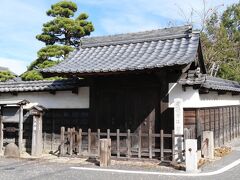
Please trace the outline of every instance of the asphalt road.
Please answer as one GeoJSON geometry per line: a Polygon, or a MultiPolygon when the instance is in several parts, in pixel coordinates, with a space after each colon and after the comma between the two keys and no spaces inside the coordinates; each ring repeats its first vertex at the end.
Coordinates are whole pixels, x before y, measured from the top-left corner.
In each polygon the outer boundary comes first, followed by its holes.
{"type": "Polygon", "coordinates": [[[177,179],[179,180],[184,179],[194,179],[198,180],[202,179],[207,180],[226,180],[224,179],[231,180],[239,180],[240,165],[237,166],[229,170],[224,173],[213,176],[195,177],[174,176],[160,175],[130,174],[126,173],[106,172],[92,171],[80,170],[72,169],[73,164],[51,163],[46,161],[36,160],[8,159],[0,158],[0,179],[3,180],[23,180],[21,179],[28,180],[38,180],[42,179],[51,180],[65,180],[69,179],[84,180],[136,180],[134,179],[141,180],[151,180],[166,179],[172,180],[177,179]]]}

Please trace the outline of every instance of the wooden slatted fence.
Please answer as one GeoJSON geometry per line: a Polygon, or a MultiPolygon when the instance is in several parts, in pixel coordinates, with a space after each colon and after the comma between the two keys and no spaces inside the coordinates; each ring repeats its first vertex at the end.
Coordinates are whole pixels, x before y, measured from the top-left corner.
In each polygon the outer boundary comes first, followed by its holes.
{"type": "Polygon", "coordinates": [[[173,130],[171,134],[165,134],[163,130],[160,131],[160,133],[152,133],[152,130],[150,128],[148,133],[144,133],[140,130],[136,133],[132,133],[128,128],[127,132],[121,132],[118,128],[115,132],[111,132],[108,128],[106,132],[102,132],[99,128],[95,133],[90,129],[84,133],[82,129],[76,130],[72,128],[65,129],[65,127],[61,127],[61,135],[60,156],[72,155],[76,156],[94,156],[98,157],[100,153],[100,147],[99,140],[102,138],[111,138],[112,142],[112,150],[111,155],[120,158],[147,158],[151,159],[154,158],[158,158],[162,161],[172,161],[173,159],[172,157],[177,153],[179,153],[175,151],[175,135],[173,130]],[[147,137],[148,141],[148,147],[143,147],[142,139],[147,137]],[[171,142],[170,147],[172,148],[165,148],[165,142],[166,138],[171,140],[167,142],[171,142]],[[137,147],[133,146],[131,142],[133,138],[137,138],[137,147]]]}

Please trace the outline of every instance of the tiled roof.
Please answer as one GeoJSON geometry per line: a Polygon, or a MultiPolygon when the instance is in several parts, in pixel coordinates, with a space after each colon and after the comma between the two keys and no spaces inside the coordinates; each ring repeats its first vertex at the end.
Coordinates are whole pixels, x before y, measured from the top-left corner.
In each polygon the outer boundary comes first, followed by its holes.
{"type": "Polygon", "coordinates": [[[200,85],[200,87],[201,87],[214,90],[225,91],[236,92],[240,92],[240,83],[236,82],[237,81],[232,81],[216,77],[209,76],[207,75],[200,74],[194,77],[190,75],[185,79],[181,79],[179,82],[180,84],[185,85],[200,85]]]}
{"type": "Polygon", "coordinates": [[[209,89],[218,90],[229,91],[240,92],[240,84],[238,82],[234,81],[227,80],[215,77],[207,76],[206,75],[206,79],[202,86],[209,89]]]}
{"type": "Polygon", "coordinates": [[[0,85],[0,93],[13,92],[25,92],[32,91],[30,92],[43,91],[47,91],[68,90],[72,89],[76,87],[80,84],[80,80],[61,80],[51,81],[43,80],[41,81],[22,81],[14,82],[16,81],[8,82],[1,82],[0,85]]]}
{"type": "Polygon", "coordinates": [[[86,38],[83,39],[81,47],[70,54],[68,58],[57,65],[53,67],[47,68],[42,70],[43,73],[50,73],[63,74],[67,73],[88,74],[97,73],[118,72],[138,70],[160,68],[165,66],[182,65],[191,63],[196,59],[197,51],[199,44],[199,33],[192,33],[192,26],[183,26],[181,27],[169,28],[136,33],[132,33],[109,36],[86,38]]]}

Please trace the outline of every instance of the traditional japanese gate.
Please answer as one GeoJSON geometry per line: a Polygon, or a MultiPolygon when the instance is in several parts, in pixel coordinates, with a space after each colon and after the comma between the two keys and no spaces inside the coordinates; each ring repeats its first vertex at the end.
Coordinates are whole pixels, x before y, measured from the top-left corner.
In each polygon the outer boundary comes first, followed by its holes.
{"type": "Polygon", "coordinates": [[[19,147],[20,154],[22,152],[23,136],[23,106],[30,102],[26,101],[28,100],[19,100],[15,101],[1,101],[0,104],[1,109],[0,118],[0,152],[2,155],[3,147],[4,133],[12,133],[12,138],[13,138],[15,134],[15,142],[19,147]],[[4,124],[6,123],[9,125],[5,128],[4,129],[4,124]],[[16,137],[16,132],[18,132],[18,137],[16,137]]]}
{"type": "Polygon", "coordinates": [[[44,108],[45,107],[39,106],[32,106],[24,117],[23,110],[23,106],[29,103],[27,100],[20,100],[18,101],[1,101],[0,104],[1,109],[0,118],[0,154],[2,154],[4,145],[13,142],[18,145],[20,153],[24,152],[23,151],[23,128],[24,118],[28,117],[30,115],[32,116],[33,120],[32,132],[31,137],[32,142],[31,143],[31,154],[35,156],[37,156],[41,155],[42,151],[42,116],[44,108]]]}

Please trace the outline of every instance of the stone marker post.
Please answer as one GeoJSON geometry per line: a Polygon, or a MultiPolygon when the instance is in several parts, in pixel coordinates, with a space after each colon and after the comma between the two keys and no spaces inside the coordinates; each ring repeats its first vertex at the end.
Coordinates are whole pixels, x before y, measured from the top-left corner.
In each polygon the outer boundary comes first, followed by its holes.
{"type": "Polygon", "coordinates": [[[186,161],[185,159],[186,165],[186,171],[189,172],[198,172],[198,165],[197,148],[197,140],[195,139],[186,139],[185,142],[185,149],[186,153],[185,151],[186,161]]]}
{"type": "Polygon", "coordinates": [[[202,155],[205,157],[203,158],[214,159],[214,144],[213,131],[203,131],[203,135],[202,150],[202,155]]]}
{"type": "MultiPolygon", "coordinates": [[[[178,98],[176,99],[174,99],[174,127],[175,135],[181,135],[183,136],[183,103],[182,99],[178,98]]],[[[183,155],[181,151],[183,150],[183,137],[175,137],[175,152],[179,152],[175,154],[175,160],[178,162],[182,162],[183,160],[183,155]]]]}
{"type": "Polygon", "coordinates": [[[43,110],[39,108],[33,107],[32,111],[31,109],[31,113],[33,116],[32,139],[32,146],[31,155],[33,156],[37,156],[37,157],[42,155],[42,150],[43,146],[42,139],[42,120],[43,110]]]}
{"type": "Polygon", "coordinates": [[[111,139],[100,139],[100,166],[103,167],[109,166],[111,163],[111,139]]]}

